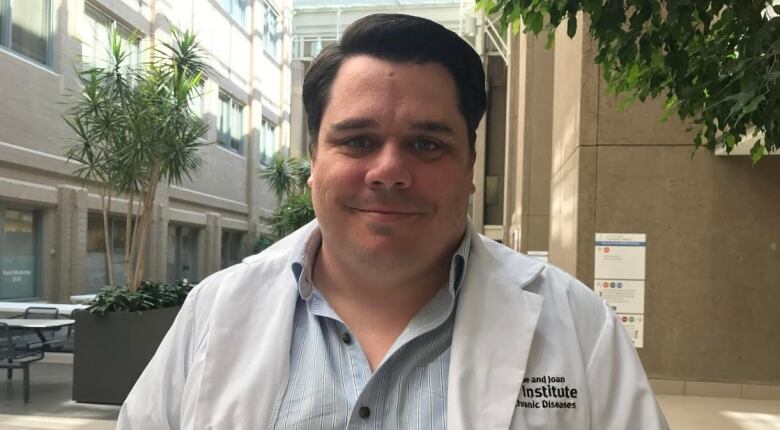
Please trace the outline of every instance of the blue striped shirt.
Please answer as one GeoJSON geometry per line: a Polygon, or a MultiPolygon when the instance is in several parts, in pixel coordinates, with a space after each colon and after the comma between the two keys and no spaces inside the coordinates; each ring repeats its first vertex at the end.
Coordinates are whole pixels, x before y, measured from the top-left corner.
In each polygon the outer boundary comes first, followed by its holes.
{"type": "Polygon", "coordinates": [[[362,349],[347,327],[314,286],[310,277],[313,260],[321,244],[321,235],[318,229],[310,237],[304,253],[291,269],[298,280],[299,297],[295,312],[288,382],[274,423],[277,430],[300,429],[382,429],[437,430],[446,428],[446,401],[450,350],[458,290],[464,274],[470,248],[470,235],[468,231],[452,259],[449,280],[410,322],[386,354],[382,362],[373,373],[362,349]]]}

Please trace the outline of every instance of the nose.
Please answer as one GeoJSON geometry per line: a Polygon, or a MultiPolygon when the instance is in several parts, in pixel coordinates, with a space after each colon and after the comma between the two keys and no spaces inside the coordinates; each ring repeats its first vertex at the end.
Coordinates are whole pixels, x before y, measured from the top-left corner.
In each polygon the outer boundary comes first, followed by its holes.
{"type": "Polygon", "coordinates": [[[398,144],[387,142],[375,154],[372,159],[368,170],[365,177],[366,185],[372,188],[389,190],[394,189],[399,190],[408,188],[412,183],[412,175],[411,164],[412,160],[408,159],[408,156],[398,144]]]}

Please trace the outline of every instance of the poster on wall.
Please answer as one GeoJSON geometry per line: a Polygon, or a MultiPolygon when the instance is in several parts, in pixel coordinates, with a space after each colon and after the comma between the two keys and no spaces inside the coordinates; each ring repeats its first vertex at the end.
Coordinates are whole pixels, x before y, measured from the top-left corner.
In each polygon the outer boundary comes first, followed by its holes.
{"type": "Polygon", "coordinates": [[[645,281],[646,235],[633,233],[596,233],[595,240],[594,291],[598,293],[615,312],[637,348],[643,348],[645,281]]]}
{"type": "Polygon", "coordinates": [[[597,233],[595,242],[596,246],[594,274],[596,279],[612,279],[645,280],[645,260],[646,234],[629,234],[597,233]]]}
{"type": "Polygon", "coordinates": [[[616,314],[634,344],[635,348],[643,348],[644,321],[644,315],[640,314],[616,314]]]}
{"type": "Polygon", "coordinates": [[[604,298],[616,313],[621,313],[644,314],[644,309],[645,285],[644,281],[631,280],[601,279],[597,279],[594,286],[595,291],[603,298],[604,298]]]}

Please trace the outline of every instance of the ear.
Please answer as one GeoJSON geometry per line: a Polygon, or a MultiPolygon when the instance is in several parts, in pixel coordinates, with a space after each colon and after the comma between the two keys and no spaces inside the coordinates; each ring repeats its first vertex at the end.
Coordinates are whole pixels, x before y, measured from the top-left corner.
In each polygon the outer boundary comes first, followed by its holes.
{"type": "Polygon", "coordinates": [[[311,160],[311,165],[310,174],[306,182],[309,188],[311,189],[313,184],[313,180],[316,163],[316,158],[313,157],[311,160]]]}
{"type": "Polygon", "coordinates": [[[471,177],[470,186],[470,194],[474,194],[476,191],[476,187],[474,183],[474,167],[476,159],[476,151],[474,150],[470,150],[470,160],[468,161],[469,165],[469,173],[471,177]]]}

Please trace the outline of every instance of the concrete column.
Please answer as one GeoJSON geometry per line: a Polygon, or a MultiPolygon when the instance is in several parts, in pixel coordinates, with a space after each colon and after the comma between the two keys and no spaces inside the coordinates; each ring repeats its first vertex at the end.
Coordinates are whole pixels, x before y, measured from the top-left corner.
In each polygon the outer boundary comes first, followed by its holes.
{"type": "Polygon", "coordinates": [[[57,301],[58,290],[60,286],[57,274],[58,264],[58,254],[57,249],[58,239],[58,210],[54,207],[48,207],[42,210],[41,223],[41,243],[40,247],[41,259],[41,297],[45,300],[52,302],[57,301]]]}
{"type": "Polygon", "coordinates": [[[222,216],[218,213],[210,212],[206,214],[207,218],[205,233],[205,247],[204,251],[205,259],[205,264],[203,268],[203,278],[219,270],[221,265],[221,249],[222,227],[222,216]]]}
{"type": "Polygon", "coordinates": [[[290,156],[304,156],[308,154],[307,141],[307,127],[306,123],[307,119],[302,100],[302,89],[306,68],[306,63],[300,60],[294,60],[291,64],[291,111],[290,116],[291,120],[290,125],[290,156]]]}
{"type": "Polygon", "coordinates": [[[537,38],[521,33],[512,40],[513,49],[509,69],[509,88],[507,132],[508,145],[506,151],[505,166],[507,181],[505,188],[504,227],[504,242],[522,252],[548,250],[549,232],[551,161],[553,103],[552,105],[554,62],[553,50],[545,49],[545,38],[537,38]]]}
{"type": "Polygon", "coordinates": [[[56,247],[58,288],[51,298],[60,303],[70,303],[70,295],[84,292],[86,285],[86,267],[87,251],[86,247],[87,227],[88,194],[86,189],[65,185],[57,186],[58,193],[57,234],[56,247]]]}

